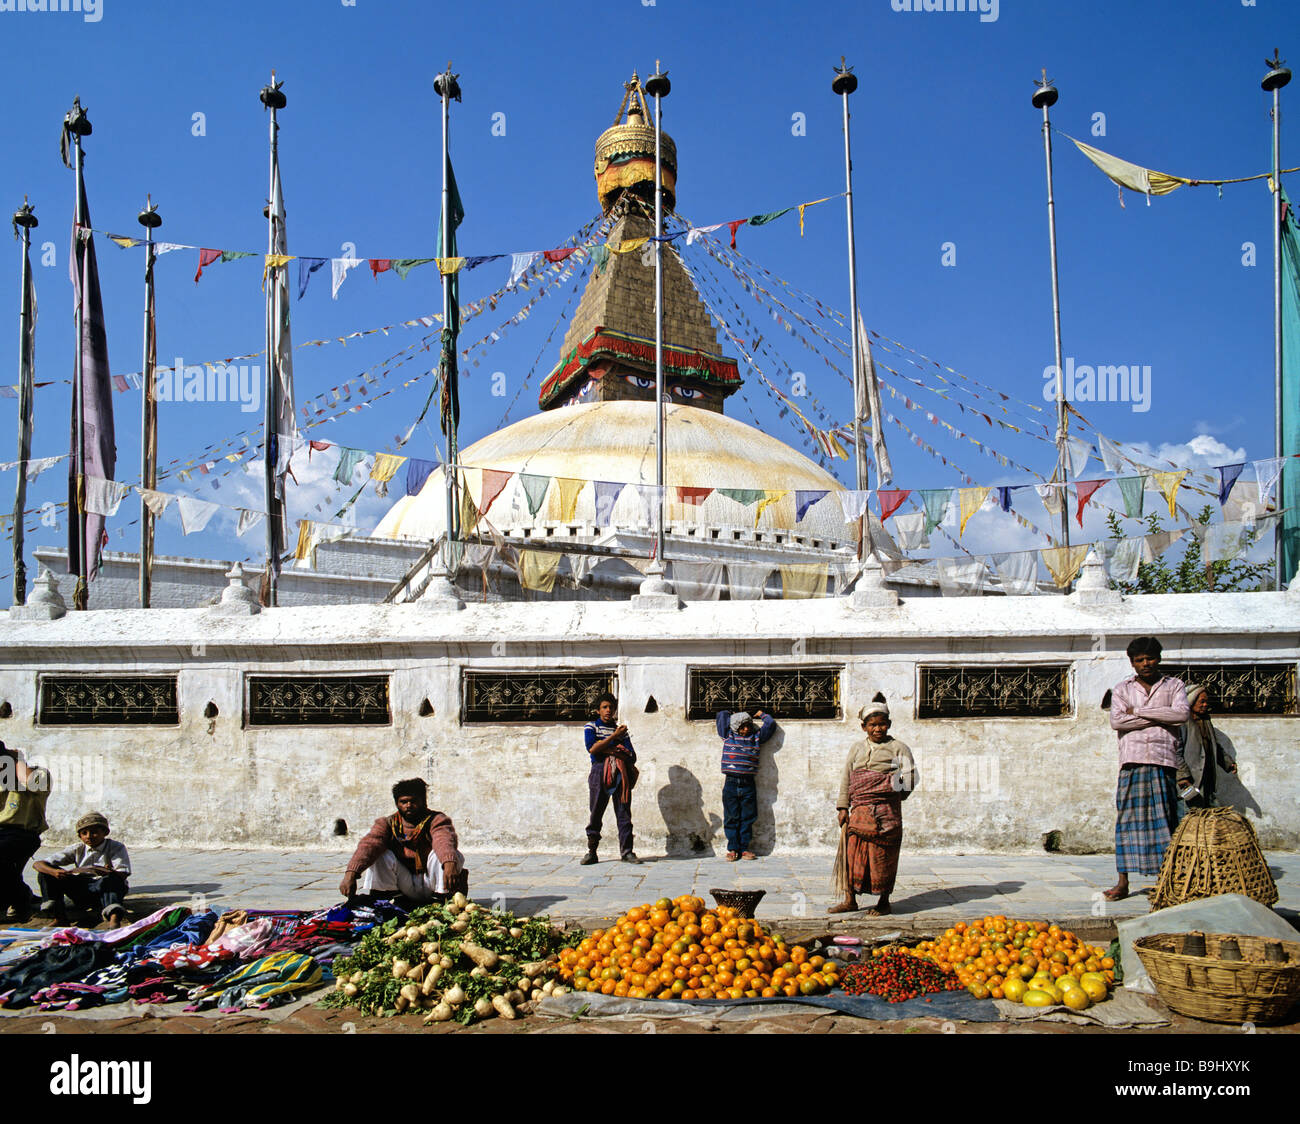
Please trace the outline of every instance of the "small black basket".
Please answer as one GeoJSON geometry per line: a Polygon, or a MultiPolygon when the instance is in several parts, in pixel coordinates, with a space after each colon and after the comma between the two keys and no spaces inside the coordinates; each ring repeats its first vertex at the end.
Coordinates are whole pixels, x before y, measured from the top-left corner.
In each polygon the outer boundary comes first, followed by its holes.
{"type": "Polygon", "coordinates": [[[710,889],[709,892],[718,906],[724,906],[735,909],[740,917],[747,918],[753,918],[758,904],[765,895],[766,890],[740,890],[710,889]]]}

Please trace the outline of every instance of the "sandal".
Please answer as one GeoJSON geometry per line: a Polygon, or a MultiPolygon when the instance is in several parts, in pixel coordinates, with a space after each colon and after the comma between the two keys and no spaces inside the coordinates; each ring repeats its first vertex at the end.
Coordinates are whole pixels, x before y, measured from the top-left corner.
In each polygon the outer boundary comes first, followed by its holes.
{"type": "Polygon", "coordinates": [[[745,851],[740,856],[742,860],[750,861],[754,861],[757,857],[755,853],[751,851],[745,851]]]}
{"type": "Polygon", "coordinates": [[[726,862],[732,862],[737,861],[738,857],[739,857],[737,853],[733,851],[727,851],[724,857],[726,862]]]}

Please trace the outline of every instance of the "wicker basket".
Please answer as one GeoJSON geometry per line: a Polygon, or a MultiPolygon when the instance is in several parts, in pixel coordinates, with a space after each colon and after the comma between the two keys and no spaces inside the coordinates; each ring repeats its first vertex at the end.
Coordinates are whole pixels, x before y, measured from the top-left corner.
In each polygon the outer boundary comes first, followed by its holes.
{"type": "Polygon", "coordinates": [[[739,916],[745,918],[753,918],[758,904],[765,895],[766,890],[738,890],[710,889],[709,893],[714,898],[717,905],[736,909],[739,916]]]}
{"type": "Polygon", "coordinates": [[[1242,894],[1270,907],[1278,901],[1278,892],[1253,828],[1247,819],[1230,807],[1190,810],[1176,830],[1166,851],[1151,904],[1153,911],[1189,901],[1229,893],[1242,894]]]}
{"type": "Polygon", "coordinates": [[[1162,1000],[1175,1012],[1197,1019],[1222,1023],[1281,1023],[1300,998],[1300,942],[1241,935],[1179,933],[1152,935],[1138,939],[1134,945],[1162,1000]],[[1190,938],[1203,938],[1206,955],[1190,955],[1183,951],[1190,938]],[[1225,940],[1236,941],[1241,960],[1224,960],[1221,954],[1225,940]],[[1274,956],[1283,955],[1284,961],[1268,960],[1270,945],[1274,956]]]}

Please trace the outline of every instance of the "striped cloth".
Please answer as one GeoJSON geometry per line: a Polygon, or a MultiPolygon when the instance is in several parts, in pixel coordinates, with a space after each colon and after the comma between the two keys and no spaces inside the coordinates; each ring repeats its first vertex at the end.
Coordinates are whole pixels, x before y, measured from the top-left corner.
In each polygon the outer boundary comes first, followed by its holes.
{"type": "Polygon", "coordinates": [[[1121,768],[1117,785],[1116,866],[1118,872],[1157,875],[1179,816],[1179,805],[1174,767],[1134,763],[1121,768]]]}

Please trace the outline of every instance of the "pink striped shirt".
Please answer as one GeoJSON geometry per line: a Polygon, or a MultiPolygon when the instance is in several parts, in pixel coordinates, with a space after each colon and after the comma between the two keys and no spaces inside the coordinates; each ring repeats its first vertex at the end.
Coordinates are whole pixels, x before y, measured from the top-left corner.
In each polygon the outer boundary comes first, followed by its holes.
{"type": "Polygon", "coordinates": [[[1178,727],[1189,719],[1190,709],[1182,680],[1167,676],[1162,678],[1147,692],[1135,675],[1114,686],[1110,711],[1110,725],[1118,732],[1119,764],[1148,764],[1172,766],[1177,765],[1178,727]]]}

